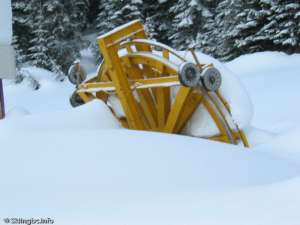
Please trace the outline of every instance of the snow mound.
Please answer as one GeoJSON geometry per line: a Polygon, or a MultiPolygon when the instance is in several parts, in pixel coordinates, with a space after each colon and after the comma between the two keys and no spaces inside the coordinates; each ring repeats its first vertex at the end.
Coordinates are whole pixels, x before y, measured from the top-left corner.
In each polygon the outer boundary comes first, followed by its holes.
{"type": "Polygon", "coordinates": [[[47,132],[51,131],[53,132],[58,131],[62,132],[63,131],[68,132],[74,130],[97,129],[103,129],[120,128],[118,121],[114,118],[111,112],[107,106],[101,101],[96,100],[91,102],[80,107],[74,108],[67,110],[48,113],[43,113],[36,115],[30,115],[19,117],[15,117],[9,116],[4,120],[0,122],[0,135],[7,135],[19,132],[25,133],[30,132],[47,132]]]}
{"type": "Polygon", "coordinates": [[[11,109],[6,113],[6,118],[18,117],[28,115],[32,114],[27,110],[27,109],[19,107],[17,108],[18,107],[11,109]]]}
{"type": "MultiPolygon", "coordinates": [[[[5,135],[0,135],[1,149],[0,156],[4,159],[0,165],[1,186],[0,199],[1,197],[0,211],[5,215],[24,215],[32,217],[43,215],[50,215],[58,221],[70,221],[62,224],[82,224],[71,219],[77,214],[82,218],[103,224],[107,220],[111,222],[123,212],[125,217],[116,224],[130,224],[132,214],[128,211],[140,211],[146,216],[139,219],[140,224],[146,224],[147,218],[153,218],[162,225],[162,218],[176,221],[180,216],[172,205],[181,206],[180,202],[187,202],[183,213],[187,213],[190,206],[203,207],[203,199],[225,193],[253,188],[287,181],[299,175],[300,169],[297,165],[284,161],[268,154],[251,151],[243,151],[238,147],[188,137],[155,133],[108,129],[85,129],[75,126],[71,129],[64,130],[63,125],[56,123],[50,129],[38,129],[47,117],[37,117],[30,122],[36,131],[28,130],[22,133],[14,133],[15,141],[8,140],[5,135]],[[167,215],[161,217],[157,211],[153,210],[147,216],[147,209],[139,207],[155,205],[159,207],[162,203],[164,207],[161,212],[175,213],[171,218],[167,215]],[[35,207],[41,203],[44,207],[35,207]]],[[[62,124],[67,119],[68,114],[60,114],[62,124]]],[[[218,202],[224,203],[219,196],[218,202]]],[[[86,115],[82,113],[82,120],[86,115]]]]}
{"type": "Polygon", "coordinates": [[[299,68],[298,64],[300,56],[299,54],[288,55],[282,52],[272,52],[260,52],[251,54],[247,54],[239,57],[232,61],[225,64],[230,68],[234,68],[235,72],[243,75],[259,73],[259,74],[266,73],[265,75],[272,76],[272,72],[278,72],[278,70],[282,71],[288,71],[292,68],[298,67],[299,68]]]}
{"type": "Polygon", "coordinates": [[[276,139],[272,139],[272,141],[266,142],[261,145],[257,147],[256,151],[261,152],[266,152],[270,154],[276,155],[277,157],[281,157],[290,161],[300,163],[300,144],[299,140],[300,134],[300,127],[298,126],[299,127],[290,130],[281,135],[277,135],[276,139]]]}
{"type": "Polygon", "coordinates": [[[299,123],[300,119],[299,91],[300,81],[300,54],[287,55],[279,52],[261,52],[242,56],[226,64],[231,70],[240,75],[240,78],[247,87],[252,100],[255,104],[255,115],[252,124],[256,127],[267,129],[277,133],[286,132],[286,131],[294,128],[299,123]]]}
{"type": "Polygon", "coordinates": [[[71,108],[69,101],[69,98],[74,90],[74,86],[70,84],[67,80],[60,82],[56,79],[57,75],[47,70],[35,67],[24,67],[21,71],[25,78],[21,83],[17,84],[11,81],[4,80],[4,91],[7,111],[13,110],[15,108],[21,108],[26,110],[34,114],[44,112],[55,111],[69,109],[71,108]],[[39,89],[36,91],[33,87],[39,84],[39,89]]]}

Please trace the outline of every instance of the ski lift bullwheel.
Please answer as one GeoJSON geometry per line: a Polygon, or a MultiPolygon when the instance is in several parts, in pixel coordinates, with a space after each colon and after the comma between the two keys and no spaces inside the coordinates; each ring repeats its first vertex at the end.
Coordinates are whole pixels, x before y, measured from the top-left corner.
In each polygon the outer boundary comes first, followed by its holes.
{"type": "MultiPolygon", "coordinates": [[[[173,50],[167,46],[159,43],[154,43],[147,40],[142,26],[140,22],[135,22],[121,29],[99,38],[98,43],[105,60],[101,65],[95,77],[78,86],[77,93],[85,103],[97,97],[107,103],[110,95],[116,95],[120,101],[124,114],[122,118],[118,117],[123,126],[130,129],[157,131],[169,133],[181,133],[193,115],[197,108],[201,105],[206,109],[219,131],[218,135],[209,138],[233,144],[237,144],[240,140],[245,146],[249,146],[247,140],[244,134],[234,122],[233,120],[229,121],[230,115],[230,107],[219,91],[222,80],[219,71],[211,65],[202,65],[198,63],[188,62],[173,50]],[[175,98],[172,97],[172,93],[176,93],[175,98]]],[[[117,115],[114,108],[110,106],[113,113],[117,115]]]]}

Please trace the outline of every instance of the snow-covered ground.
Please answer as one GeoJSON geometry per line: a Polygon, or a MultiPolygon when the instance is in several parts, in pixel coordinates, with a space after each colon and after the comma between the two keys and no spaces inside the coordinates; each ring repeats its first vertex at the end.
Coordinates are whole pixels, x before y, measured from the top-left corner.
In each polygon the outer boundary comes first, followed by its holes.
{"type": "Polygon", "coordinates": [[[253,128],[248,131],[253,146],[251,150],[206,140],[175,135],[145,132],[129,131],[121,128],[103,103],[96,101],[75,109],[69,106],[68,100],[74,88],[67,82],[58,83],[52,74],[37,68],[29,68],[32,75],[42,84],[39,91],[32,90],[26,82],[16,85],[9,81],[5,81],[5,92],[7,103],[7,118],[0,122],[0,178],[0,218],[53,218],[56,224],[129,224],[138,224],[187,225],[194,224],[263,225],[267,224],[298,225],[300,220],[300,196],[297,192],[300,188],[300,119],[299,92],[300,82],[300,55],[287,56],[281,53],[264,52],[243,56],[225,65],[238,75],[248,91],[254,106],[253,128]]]}

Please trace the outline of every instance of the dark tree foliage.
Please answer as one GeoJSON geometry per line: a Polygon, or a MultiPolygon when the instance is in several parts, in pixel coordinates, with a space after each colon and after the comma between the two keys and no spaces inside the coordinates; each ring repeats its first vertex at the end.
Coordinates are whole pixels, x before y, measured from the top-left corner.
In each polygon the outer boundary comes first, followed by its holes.
{"type": "Polygon", "coordinates": [[[70,65],[79,55],[79,51],[82,44],[81,38],[81,34],[87,25],[87,14],[89,7],[89,2],[86,0],[68,1],[58,0],[13,0],[13,20],[14,36],[13,40],[18,54],[18,63],[24,63],[24,62],[50,70],[59,74],[66,73],[70,65]]]}
{"type": "MultiPolygon", "coordinates": [[[[13,12],[13,25],[14,33],[13,42],[17,52],[17,61],[19,65],[26,63],[45,68],[60,74],[66,73],[70,64],[80,55],[80,51],[84,46],[83,35],[87,32],[101,35],[123,24],[135,19],[143,20],[147,32],[150,38],[167,44],[178,49],[186,49],[192,46],[225,61],[230,60],[244,54],[267,50],[291,53],[300,52],[300,2],[293,0],[75,0],[12,0],[13,12]]],[[[93,48],[99,57],[98,47],[93,42],[93,48]]]]}

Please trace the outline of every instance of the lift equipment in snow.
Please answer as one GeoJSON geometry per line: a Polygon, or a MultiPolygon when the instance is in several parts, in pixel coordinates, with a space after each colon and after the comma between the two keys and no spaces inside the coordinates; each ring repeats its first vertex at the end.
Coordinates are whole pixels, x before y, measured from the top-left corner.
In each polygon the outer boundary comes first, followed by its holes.
{"type": "Polygon", "coordinates": [[[202,105],[206,108],[219,131],[218,135],[208,138],[237,145],[241,141],[247,148],[249,145],[246,136],[232,120],[228,121],[228,115],[231,115],[229,105],[219,91],[222,80],[220,72],[211,64],[200,64],[195,53],[192,51],[196,63],[187,61],[174,50],[166,45],[148,40],[143,25],[140,21],[133,21],[110,32],[98,38],[97,42],[104,59],[99,68],[96,76],[86,81],[84,73],[77,61],[70,69],[69,80],[76,85],[76,89],[71,98],[71,105],[76,106],[88,102],[96,98],[100,99],[106,103],[123,127],[131,129],[155,131],[180,134],[191,117],[198,107],[202,105]],[[119,99],[125,116],[120,116],[108,102],[110,95],[116,95],[119,99]],[[177,85],[178,90],[175,99],[171,98],[171,93],[177,85]]]}

